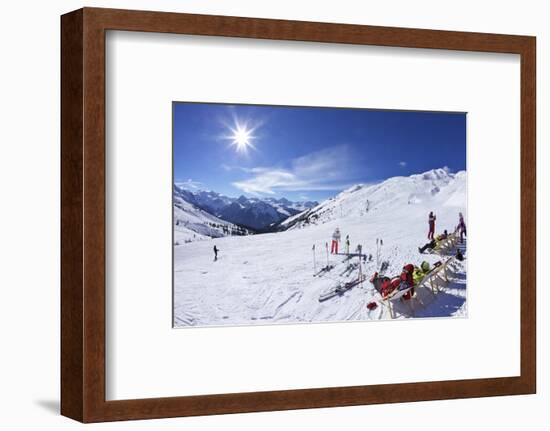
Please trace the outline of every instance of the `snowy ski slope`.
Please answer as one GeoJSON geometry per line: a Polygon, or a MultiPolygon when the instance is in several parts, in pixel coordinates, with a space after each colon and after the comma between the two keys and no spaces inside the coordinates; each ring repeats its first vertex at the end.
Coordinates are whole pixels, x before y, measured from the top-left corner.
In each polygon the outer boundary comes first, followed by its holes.
{"type": "MultiPolygon", "coordinates": [[[[319,277],[314,277],[312,245],[315,245],[316,271],[328,263],[325,244],[330,242],[334,228],[339,227],[342,233],[341,252],[346,235],[350,236],[351,252],[361,243],[365,254],[372,254],[373,260],[361,265],[368,279],[384,260],[389,264],[387,275],[398,275],[406,262],[418,265],[424,260],[433,263],[443,258],[437,255],[419,254],[418,247],[427,241],[429,211],[434,211],[437,217],[436,232],[453,231],[458,223],[458,213],[462,211],[466,218],[467,176],[465,171],[453,174],[443,168],[408,177],[395,177],[375,185],[353,187],[309,210],[288,219],[282,226],[286,231],[258,235],[225,237],[177,245],[174,249],[174,327],[221,325],[235,325],[390,319],[388,309],[380,305],[370,312],[365,305],[380,298],[368,281],[334,298],[319,303],[319,296],[340,283],[358,279],[358,267],[346,272],[349,264],[359,262],[357,256],[346,262],[344,255],[329,255],[328,260],[335,268],[319,277]],[[376,239],[382,237],[384,244],[377,260],[376,239]],[[212,249],[215,244],[220,249],[218,262],[214,262],[212,249]]],[[[436,296],[425,289],[418,289],[418,296],[425,306],[415,307],[414,317],[466,316],[467,311],[466,296],[466,266],[465,261],[454,268],[449,286],[436,296]]],[[[410,308],[396,307],[398,318],[413,317],[410,308]]]]}

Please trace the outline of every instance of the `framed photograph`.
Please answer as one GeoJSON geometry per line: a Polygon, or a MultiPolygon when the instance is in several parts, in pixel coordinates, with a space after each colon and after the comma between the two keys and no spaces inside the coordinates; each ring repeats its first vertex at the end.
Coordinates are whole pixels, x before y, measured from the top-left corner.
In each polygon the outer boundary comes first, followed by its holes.
{"type": "Polygon", "coordinates": [[[535,37],[153,12],[85,8],[61,16],[62,127],[61,414],[83,422],[139,419],[536,393],[536,266],[535,37]]]}

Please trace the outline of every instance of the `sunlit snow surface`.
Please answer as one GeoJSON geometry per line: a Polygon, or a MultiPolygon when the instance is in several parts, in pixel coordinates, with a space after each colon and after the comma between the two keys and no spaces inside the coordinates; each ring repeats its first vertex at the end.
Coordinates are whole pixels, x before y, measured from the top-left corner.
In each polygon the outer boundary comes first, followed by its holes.
{"type": "MultiPolygon", "coordinates": [[[[329,255],[329,262],[336,267],[320,277],[314,277],[312,245],[315,245],[316,271],[328,263],[325,242],[329,244],[335,227],[339,227],[342,233],[341,252],[346,235],[350,236],[351,252],[361,243],[365,254],[372,254],[373,260],[363,264],[363,271],[369,278],[382,261],[389,261],[387,276],[398,275],[405,264],[419,265],[424,260],[433,263],[446,258],[433,254],[420,255],[417,248],[427,242],[429,212],[434,211],[437,217],[436,234],[446,229],[450,232],[457,226],[459,211],[467,217],[467,174],[463,171],[453,175],[443,168],[408,177],[394,177],[376,185],[352,187],[309,211],[317,217],[295,216],[287,220],[288,231],[257,235],[208,238],[208,232],[193,241],[174,245],[174,327],[237,325],[390,319],[388,308],[380,305],[370,312],[365,305],[372,301],[380,302],[380,298],[368,281],[338,296],[320,303],[318,297],[338,284],[358,278],[357,269],[347,275],[341,275],[350,262],[358,262],[358,257],[344,262],[345,256],[329,255]],[[376,257],[376,238],[384,239],[379,261],[376,257]],[[214,262],[213,245],[219,249],[218,261],[214,262]]],[[[436,296],[424,288],[418,289],[413,311],[408,304],[396,304],[396,318],[425,317],[463,317],[467,315],[466,292],[466,259],[450,272],[450,284],[436,296]]],[[[193,237],[182,233],[175,236],[175,243],[178,239],[193,237]]],[[[467,258],[465,243],[462,247],[467,258]]]]}

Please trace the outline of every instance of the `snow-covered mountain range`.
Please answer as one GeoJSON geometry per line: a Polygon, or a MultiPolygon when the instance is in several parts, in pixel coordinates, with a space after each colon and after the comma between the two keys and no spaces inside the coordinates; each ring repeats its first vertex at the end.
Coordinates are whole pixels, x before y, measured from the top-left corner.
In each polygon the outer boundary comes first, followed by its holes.
{"type": "Polygon", "coordinates": [[[180,189],[175,189],[173,198],[174,232],[174,245],[179,245],[195,241],[228,236],[239,236],[251,234],[252,232],[245,228],[223,220],[200,208],[188,200],[188,196],[180,189]]]}
{"type": "Polygon", "coordinates": [[[301,228],[310,225],[322,224],[334,219],[352,216],[361,216],[371,211],[375,212],[397,210],[401,211],[413,208],[408,206],[431,202],[434,207],[445,206],[460,206],[466,203],[466,172],[451,173],[447,168],[440,168],[407,177],[393,177],[380,183],[372,185],[354,185],[336,196],[283,221],[277,227],[281,230],[301,228]],[[403,207],[404,202],[407,206],[403,207]]]}
{"type": "Polygon", "coordinates": [[[234,198],[223,195],[213,191],[196,190],[192,191],[187,189],[181,184],[175,183],[173,195],[219,219],[257,231],[264,231],[286,219],[318,204],[314,201],[292,202],[284,198],[279,199],[271,198],[248,198],[244,196],[234,198]]]}

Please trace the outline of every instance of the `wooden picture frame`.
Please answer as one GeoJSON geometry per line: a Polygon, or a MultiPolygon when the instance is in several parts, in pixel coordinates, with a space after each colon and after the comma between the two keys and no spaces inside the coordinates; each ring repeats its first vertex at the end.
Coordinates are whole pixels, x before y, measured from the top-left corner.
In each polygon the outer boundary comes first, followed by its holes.
{"type": "Polygon", "coordinates": [[[535,70],[536,41],[534,37],[294,21],[89,8],[85,8],[61,16],[61,23],[61,266],[61,414],[83,422],[92,422],[342,406],[536,393],[536,131],[535,70]],[[119,30],[331,43],[520,54],[521,63],[521,376],[513,377],[325,388],[110,401],[106,401],[105,329],[105,34],[107,30],[119,30]]]}

